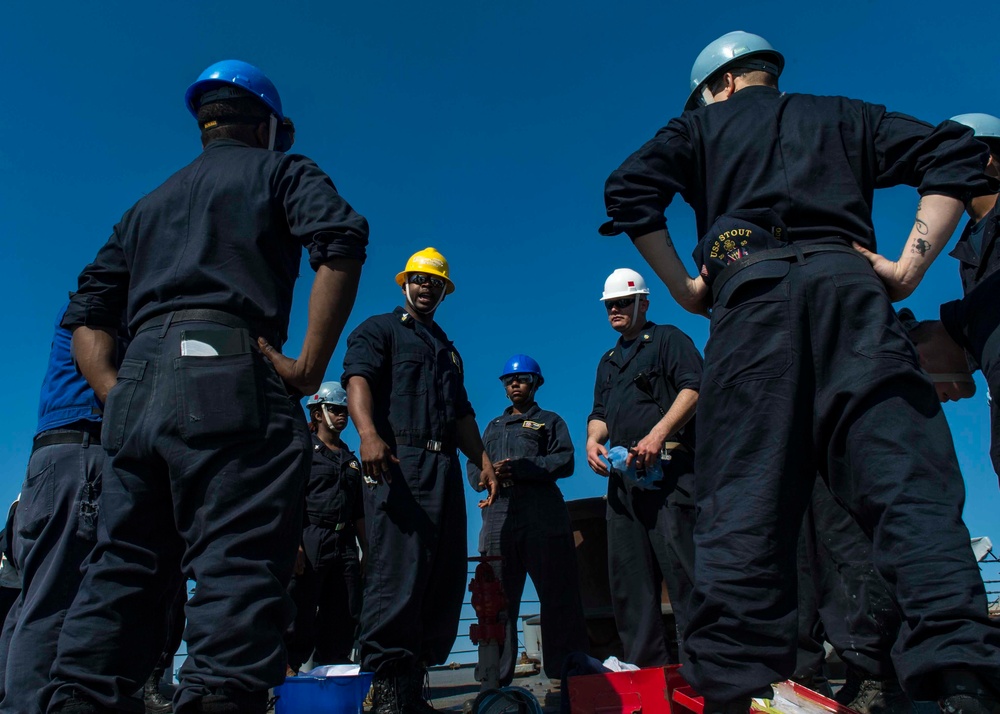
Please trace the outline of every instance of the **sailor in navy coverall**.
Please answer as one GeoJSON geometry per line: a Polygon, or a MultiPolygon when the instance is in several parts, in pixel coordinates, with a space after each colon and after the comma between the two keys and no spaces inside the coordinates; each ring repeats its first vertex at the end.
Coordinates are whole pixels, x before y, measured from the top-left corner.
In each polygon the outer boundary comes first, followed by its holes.
{"type": "Polygon", "coordinates": [[[152,670],[163,645],[166,618],[178,572],[198,584],[186,606],[188,654],[174,699],[174,711],[264,714],[268,689],[284,680],[286,662],[283,635],[294,614],[287,592],[301,532],[303,488],[309,473],[310,440],[298,398],[317,389],[353,302],[367,241],[367,223],[338,194],[329,177],[307,157],[275,151],[274,127],[284,120],[275,88],[257,68],[231,60],[214,66],[189,91],[190,109],[198,116],[205,151],[128,210],[93,263],[85,268],[61,325],[74,331],[74,351],[85,377],[106,405],[102,444],[109,455],[104,475],[98,545],[64,625],[54,666],[50,712],[143,711],[142,701],[133,697],[152,670]],[[303,245],[316,272],[301,357],[296,360],[281,355],[303,245]],[[110,340],[124,313],[133,338],[119,370],[110,361],[110,340]]]}
{"type": "Polygon", "coordinates": [[[588,418],[588,463],[595,472],[608,478],[608,564],[615,619],[624,647],[625,660],[643,667],[660,666],[673,661],[677,635],[686,624],[694,567],[694,422],[702,373],[702,359],[689,337],[673,325],[658,325],[646,320],[649,302],[645,282],[635,271],[620,268],[607,278],[604,294],[610,325],[622,335],[617,344],[600,359],[595,384],[593,409],[588,418]],[[605,445],[627,447],[639,467],[655,462],[669,448],[669,458],[658,461],[664,476],[661,482],[642,487],[607,469],[599,455],[607,453],[605,445]],[[666,583],[675,622],[675,633],[665,629],[661,609],[662,583],[666,583]]]}
{"type": "Polygon", "coordinates": [[[350,662],[361,606],[361,567],[358,548],[358,536],[364,545],[365,532],[360,462],[339,436],[347,424],[346,393],[338,382],[326,382],[308,402],[312,435],[312,467],[306,488],[304,521],[299,563],[288,590],[296,606],[296,617],[286,636],[289,669],[296,674],[311,655],[315,666],[350,662]]]}
{"type": "MultiPolygon", "coordinates": [[[[513,405],[487,425],[482,438],[501,485],[496,503],[484,510],[478,548],[483,555],[503,557],[496,565],[507,601],[506,639],[501,652],[499,678],[502,687],[512,682],[518,652],[517,623],[526,576],[530,576],[539,597],[544,671],[550,679],[560,679],[564,660],[569,654],[589,650],[579,582],[575,548],[569,514],[556,481],[572,475],[574,468],[573,446],[566,423],[558,414],[539,408],[534,396],[544,380],[537,362],[526,355],[516,355],[508,361],[500,378],[513,405]]],[[[481,476],[478,466],[467,461],[467,473],[470,484],[478,490],[481,476]]]]}
{"type": "Polygon", "coordinates": [[[467,581],[466,516],[458,449],[482,468],[482,481],[491,493],[481,506],[492,503],[497,486],[492,465],[484,449],[465,388],[463,362],[451,341],[433,319],[436,309],[453,286],[444,257],[431,247],[413,255],[396,278],[406,297],[406,306],[367,319],[349,335],[342,382],[347,386],[349,411],[361,439],[360,450],[363,471],[369,486],[364,490],[368,548],[360,643],[363,670],[375,672],[373,698],[375,712],[423,711],[429,708],[421,693],[426,667],[445,662],[455,640],[467,581]]]}
{"type": "Polygon", "coordinates": [[[72,361],[70,331],[59,325],[67,308],[64,304],[58,312],[39,403],[38,425],[17,512],[14,557],[22,577],[22,591],[4,624],[0,647],[0,711],[16,714],[35,714],[41,711],[41,690],[49,681],[49,671],[56,652],[61,624],[81,583],[81,570],[96,541],[100,493],[105,454],[100,445],[103,406],[72,361]]]}
{"type": "Polygon", "coordinates": [[[908,296],[950,236],[968,199],[997,191],[983,171],[988,155],[966,127],[947,121],[937,127],[854,99],[779,92],[776,77],[784,61],[761,37],[741,34],[708,79],[695,86],[689,107],[613,172],[604,188],[609,221],[600,228],[603,235],[628,234],[680,303],[696,313],[713,306],[698,418],[696,563],[693,611],[684,642],[691,661],[682,674],[707,697],[706,712],[746,710],[749,695],[761,693],[794,670],[796,537],[817,470],[873,538],[874,564],[893,591],[905,619],[895,650],[897,673],[912,699],[939,699],[950,708],[988,711],[1000,670],[1000,627],[988,619],[984,588],[962,519],[964,486],[945,417],[890,302],[908,296]],[[898,262],[878,257],[870,208],[875,187],[913,184],[922,196],[913,228],[898,262]],[[702,241],[696,251],[700,277],[689,278],[666,231],[664,211],[678,192],[693,207],[702,241]],[[767,52],[746,54],[753,41],[764,42],[767,52]],[[711,104],[696,107],[698,95],[711,104]]]}

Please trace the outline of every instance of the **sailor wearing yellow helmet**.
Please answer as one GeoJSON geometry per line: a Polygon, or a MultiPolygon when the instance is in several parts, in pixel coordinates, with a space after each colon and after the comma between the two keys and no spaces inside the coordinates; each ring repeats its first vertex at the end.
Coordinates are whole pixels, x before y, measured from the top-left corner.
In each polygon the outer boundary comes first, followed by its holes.
{"type": "Polygon", "coordinates": [[[363,474],[367,485],[364,497],[369,546],[361,624],[361,669],[374,672],[372,711],[377,714],[434,711],[421,695],[426,667],[444,662],[456,638],[466,581],[466,517],[458,448],[481,469],[481,483],[490,493],[480,506],[492,504],[498,486],[491,460],[486,454],[464,384],[463,364],[457,350],[433,318],[439,305],[454,289],[446,258],[432,247],[413,254],[396,278],[406,303],[391,313],[369,317],[350,334],[341,382],[347,386],[349,411],[359,435],[363,474]]]}

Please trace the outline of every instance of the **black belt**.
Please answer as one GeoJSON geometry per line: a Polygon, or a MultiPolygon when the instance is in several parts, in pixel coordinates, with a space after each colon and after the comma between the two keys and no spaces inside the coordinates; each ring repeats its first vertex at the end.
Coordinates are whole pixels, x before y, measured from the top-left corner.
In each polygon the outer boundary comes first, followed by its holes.
{"type": "Polygon", "coordinates": [[[87,431],[65,431],[67,432],[48,433],[44,433],[34,438],[32,449],[32,454],[39,449],[48,446],[66,444],[81,444],[88,440],[99,440],[100,436],[94,435],[87,431]]]}
{"type": "Polygon", "coordinates": [[[416,437],[404,436],[395,436],[395,444],[402,445],[420,448],[434,452],[456,452],[456,445],[450,441],[442,441],[416,437]]]}
{"type": "Polygon", "coordinates": [[[787,247],[771,249],[754,254],[730,264],[717,276],[712,285],[713,304],[716,302],[725,284],[739,272],[751,266],[764,261],[775,260],[788,260],[810,254],[825,252],[836,252],[847,253],[862,257],[853,247],[837,243],[805,243],[797,244],[791,243],[787,247]]]}
{"type": "Polygon", "coordinates": [[[196,321],[212,322],[236,329],[247,329],[253,336],[262,336],[277,347],[281,341],[274,339],[275,335],[267,331],[261,331],[244,319],[240,317],[224,311],[212,309],[182,309],[156,316],[146,321],[137,329],[135,334],[150,329],[163,327],[173,323],[196,321]]]}

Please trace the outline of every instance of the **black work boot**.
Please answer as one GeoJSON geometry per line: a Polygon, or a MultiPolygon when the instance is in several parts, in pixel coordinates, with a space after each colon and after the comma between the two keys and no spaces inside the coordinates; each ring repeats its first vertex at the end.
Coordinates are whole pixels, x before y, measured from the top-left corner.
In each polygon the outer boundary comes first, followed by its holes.
{"type": "Polygon", "coordinates": [[[703,714],[748,714],[751,704],[751,697],[744,697],[727,702],[715,701],[705,696],[704,703],[703,714]]]}
{"type": "Polygon", "coordinates": [[[847,701],[838,696],[837,700],[860,714],[911,714],[913,707],[913,703],[903,691],[896,677],[890,677],[885,679],[871,678],[864,678],[859,681],[851,699],[847,701]]]}
{"type": "Polygon", "coordinates": [[[160,686],[163,674],[163,670],[154,670],[145,683],[143,689],[143,696],[146,714],[166,714],[173,711],[171,701],[165,698],[160,691],[160,686]]]}
{"type": "Polygon", "coordinates": [[[371,714],[403,714],[400,681],[394,669],[390,667],[382,667],[373,677],[371,693],[372,701],[371,714]]]}
{"type": "Polygon", "coordinates": [[[942,674],[943,690],[945,694],[938,702],[943,714],[1000,714],[1000,696],[984,684],[980,678],[971,672],[957,671],[949,671],[942,674]]]}
{"type": "Polygon", "coordinates": [[[424,697],[424,683],[428,672],[424,667],[417,665],[403,674],[400,678],[401,682],[403,710],[404,714],[430,714],[437,711],[424,697]]]}

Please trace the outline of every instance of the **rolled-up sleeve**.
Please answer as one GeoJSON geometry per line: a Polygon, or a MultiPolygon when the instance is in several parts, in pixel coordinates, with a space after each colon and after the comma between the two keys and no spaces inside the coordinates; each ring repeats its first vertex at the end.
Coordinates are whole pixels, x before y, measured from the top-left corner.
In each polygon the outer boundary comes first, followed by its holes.
{"type": "Polygon", "coordinates": [[[608,237],[626,232],[632,239],[666,227],[664,212],[676,194],[684,191],[690,180],[693,153],[685,125],[678,119],[674,119],[651,140],[630,156],[606,181],[604,196],[607,213],[611,220],[601,225],[598,232],[608,237]]]}
{"type": "Polygon", "coordinates": [[[315,270],[328,261],[338,258],[365,260],[369,233],[368,222],[341,197],[329,176],[312,161],[302,155],[288,155],[280,166],[277,178],[276,195],[283,205],[291,234],[299,239],[308,252],[310,265],[315,270]]]}
{"type": "Polygon", "coordinates": [[[885,111],[877,105],[867,105],[870,120],[876,123],[874,138],[876,169],[876,187],[880,188],[904,184],[916,187],[920,195],[937,194],[950,196],[966,202],[974,197],[998,192],[1000,184],[983,173],[989,157],[988,147],[975,139],[970,128],[952,121],[946,121],[935,127],[907,115],[885,111]]]}
{"type": "Polygon", "coordinates": [[[661,358],[666,368],[669,378],[677,392],[686,389],[700,391],[703,367],[703,358],[690,338],[680,330],[670,330],[661,347],[661,358]]]}
{"type": "Polygon", "coordinates": [[[359,376],[365,378],[370,384],[374,383],[382,372],[390,346],[389,336],[376,319],[370,318],[357,327],[349,336],[347,342],[347,351],[344,358],[344,371],[340,380],[345,386],[352,377],[359,376]]]}
{"type": "Polygon", "coordinates": [[[83,326],[104,328],[116,330],[121,327],[127,306],[129,285],[129,271],[120,236],[121,223],[115,228],[107,243],[100,249],[94,261],[83,270],[78,279],[78,289],[72,296],[60,326],[68,329],[83,326]]]}
{"type": "Polygon", "coordinates": [[[597,420],[606,422],[606,413],[607,393],[609,389],[609,384],[606,372],[604,367],[605,363],[603,358],[598,367],[595,382],[593,407],[591,412],[588,416],[587,421],[597,420]]]}

